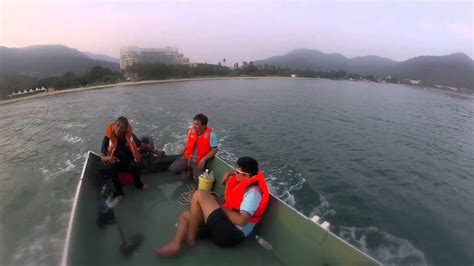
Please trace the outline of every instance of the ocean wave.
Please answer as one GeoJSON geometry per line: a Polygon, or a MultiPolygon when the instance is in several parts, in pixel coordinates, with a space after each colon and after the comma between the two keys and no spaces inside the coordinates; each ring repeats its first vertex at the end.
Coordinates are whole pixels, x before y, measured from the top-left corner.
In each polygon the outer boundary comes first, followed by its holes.
{"type": "Polygon", "coordinates": [[[302,174],[292,169],[290,165],[285,163],[285,164],[272,168],[266,171],[266,175],[269,186],[271,190],[277,197],[285,202],[291,206],[295,207],[296,199],[294,193],[302,189],[303,185],[306,181],[302,174]]]}
{"type": "Polygon", "coordinates": [[[77,143],[84,143],[84,140],[81,138],[77,136],[71,135],[73,134],[66,133],[63,138],[63,141],[74,144],[77,143]]]}
{"type": "Polygon", "coordinates": [[[166,143],[163,147],[163,152],[164,150],[166,154],[180,154],[181,151],[183,147],[182,143],[178,141],[179,142],[170,142],[166,143]]]}
{"type": "Polygon", "coordinates": [[[326,197],[320,194],[319,195],[319,202],[320,202],[318,206],[314,207],[314,209],[310,212],[308,217],[313,217],[314,215],[318,215],[319,217],[324,218],[328,216],[335,216],[336,214],[336,210],[330,208],[330,206],[329,202],[326,197]]]}
{"type": "Polygon", "coordinates": [[[224,148],[220,148],[218,154],[218,156],[229,164],[232,165],[234,165],[238,159],[236,155],[229,150],[228,150],[224,148]]]}
{"type": "MultiPolygon", "coordinates": [[[[61,174],[74,170],[77,166],[69,160],[66,160],[61,167],[57,168],[53,170],[50,170],[43,167],[39,167],[40,171],[44,178],[44,181],[47,182],[53,179],[61,174]]],[[[82,158],[82,154],[78,159],[76,155],[76,160],[82,158]]]]}
{"type": "Polygon", "coordinates": [[[51,261],[60,257],[60,252],[64,243],[64,240],[62,236],[65,230],[61,230],[52,235],[48,235],[49,229],[48,229],[52,221],[51,216],[46,216],[42,222],[34,226],[31,233],[26,239],[22,240],[16,249],[12,257],[12,264],[19,265],[50,265],[51,261]]]}
{"type": "Polygon", "coordinates": [[[64,124],[63,124],[62,128],[66,129],[75,128],[83,128],[87,127],[87,124],[81,123],[66,123],[64,124]]]}
{"type": "Polygon", "coordinates": [[[364,252],[372,256],[385,265],[428,265],[423,252],[414,247],[414,245],[409,241],[381,231],[376,227],[370,226],[372,227],[361,228],[350,226],[339,226],[339,236],[355,246],[364,252]]]}

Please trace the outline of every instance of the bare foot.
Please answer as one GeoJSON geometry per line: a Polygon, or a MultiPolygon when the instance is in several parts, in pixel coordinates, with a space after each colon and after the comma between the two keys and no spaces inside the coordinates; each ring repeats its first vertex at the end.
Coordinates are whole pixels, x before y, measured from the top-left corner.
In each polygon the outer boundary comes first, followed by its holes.
{"type": "Polygon", "coordinates": [[[149,190],[150,189],[150,185],[146,184],[144,184],[142,188],[142,190],[149,190]]]}
{"type": "Polygon", "coordinates": [[[170,241],[170,242],[163,246],[155,248],[154,251],[156,254],[162,257],[170,257],[178,255],[180,251],[180,244],[175,242],[176,241],[170,241]]]}

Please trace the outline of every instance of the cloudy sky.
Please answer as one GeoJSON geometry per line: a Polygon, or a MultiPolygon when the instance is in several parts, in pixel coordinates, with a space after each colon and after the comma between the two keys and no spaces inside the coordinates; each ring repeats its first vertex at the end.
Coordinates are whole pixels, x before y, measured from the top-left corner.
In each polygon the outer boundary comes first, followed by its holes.
{"type": "Polygon", "coordinates": [[[134,1],[122,0],[82,1],[0,0],[0,45],[10,47],[20,47],[38,44],[62,44],[81,50],[118,57],[120,47],[130,45],[142,47],[154,47],[175,46],[194,62],[216,63],[225,57],[228,63],[255,60],[286,53],[297,48],[317,49],[326,53],[339,53],[347,57],[378,55],[399,61],[421,55],[444,55],[457,52],[462,52],[473,58],[473,5],[472,1],[332,1],[212,1],[208,0],[192,1],[134,1]]]}

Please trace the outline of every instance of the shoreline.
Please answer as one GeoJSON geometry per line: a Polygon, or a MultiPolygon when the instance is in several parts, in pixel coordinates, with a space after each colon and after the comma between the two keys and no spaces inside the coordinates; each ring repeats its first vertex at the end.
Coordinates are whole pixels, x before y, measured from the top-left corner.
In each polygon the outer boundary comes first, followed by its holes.
{"type": "Polygon", "coordinates": [[[0,101],[0,106],[14,103],[22,101],[32,100],[38,98],[51,96],[69,93],[79,92],[93,90],[103,89],[115,87],[130,86],[134,86],[148,84],[170,83],[175,82],[201,81],[210,80],[242,79],[291,79],[291,77],[276,77],[263,76],[261,77],[206,77],[198,78],[200,77],[190,78],[178,78],[158,80],[149,80],[130,82],[122,82],[110,84],[101,85],[86,87],[73,88],[53,91],[54,92],[45,92],[19,98],[0,101]]]}
{"type": "MultiPolygon", "coordinates": [[[[131,82],[124,82],[86,87],[73,88],[53,91],[54,92],[45,92],[19,98],[6,100],[0,100],[0,106],[11,104],[24,101],[33,100],[39,98],[58,95],[62,94],[78,92],[111,88],[115,87],[132,86],[151,84],[169,83],[178,82],[198,81],[215,80],[231,80],[266,79],[316,79],[314,78],[298,77],[294,78],[290,77],[274,76],[263,76],[255,77],[251,76],[241,77],[231,76],[233,77],[204,77],[182,78],[177,78],[157,80],[147,80],[131,82]]],[[[415,86],[407,84],[395,84],[398,85],[404,85],[415,88],[420,89],[425,89],[433,91],[442,92],[452,94],[457,94],[464,95],[468,96],[473,94],[431,87],[421,86],[415,86]]]]}

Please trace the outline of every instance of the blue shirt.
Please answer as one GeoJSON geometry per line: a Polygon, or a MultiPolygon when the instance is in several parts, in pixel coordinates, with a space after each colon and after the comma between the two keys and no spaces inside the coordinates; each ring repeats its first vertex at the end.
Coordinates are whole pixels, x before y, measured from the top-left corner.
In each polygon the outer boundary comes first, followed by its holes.
{"type": "MultiPolygon", "coordinates": [[[[259,187],[257,186],[252,186],[249,188],[247,188],[240,206],[240,211],[248,213],[251,216],[253,216],[257,209],[261,201],[262,197],[262,193],[259,187]]],[[[242,230],[245,236],[247,237],[253,230],[256,224],[257,223],[247,222],[245,225],[241,226],[236,226],[241,230],[242,230]]]]}

